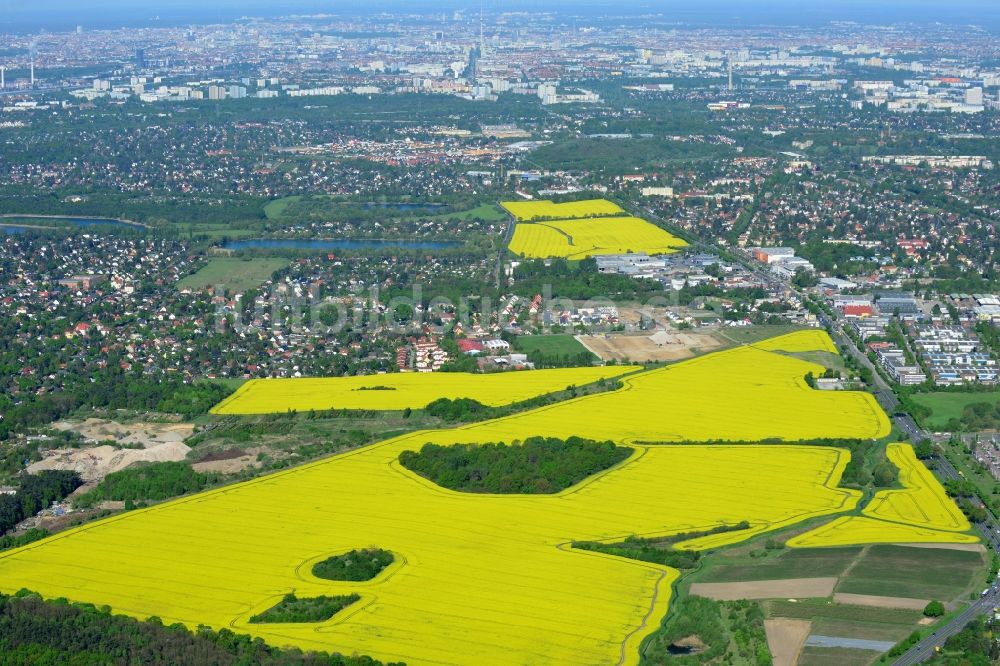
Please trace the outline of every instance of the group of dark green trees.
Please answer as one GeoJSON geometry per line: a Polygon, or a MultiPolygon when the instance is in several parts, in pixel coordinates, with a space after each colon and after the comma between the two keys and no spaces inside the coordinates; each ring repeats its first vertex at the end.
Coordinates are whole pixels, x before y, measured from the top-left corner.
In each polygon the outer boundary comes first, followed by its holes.
{"type": "Polygon", "coordinates": [[[186,383],[176,378],[151,379],[135,372],[124,372],[117,368],[111,368],[109,363],[109,369],[92,377],[82,377],[67,383],[62,389],[15,402],[0,395],[0,411],[5,417],[0,423],[0,440],[6,439],[16,432],[22,432],[25,428],[45,425],[57,420],[82,407],[113,409],[147,410],[168,413],[176,413],[188,418],[206,413],[208,409],[231,393],[232,389],[221,383],[205,382],[186,383]]]}
{"type": "Polygon", "coordinates": [[[493,493],[556,493],[626,459],[633,451],[626,447],[619,447],[610,441],[600,442],[572,436],[565,440],[554,438],[532,437],[519,444],[491,443],[480,445],[462,444],[451,446],[427,444],[418,452],[404,451],[399,457],[403,466],[446,488],[466,492],[493,493]]]}
{"type": "MultiPolygon", "coordinates": [[[[39,666],[130,666],[136,664],[147,666],[171,666],[179,664],[211,664],[219,666],[382,666],[382,662],[366,657],[284,650],[269,646],[263,640],[237,634],[225,629],[217,632],[203,626],[193,633],[180,624],[165,627],[156,617],[144,622],[124,616],[112,615],[107,607],[99,609],[91,605],[73,604],[62,601],[47,602],[32,593],[23,592],[13,596],[0,595],[0,663],[39,666]]],[[[398,662],[387,666],[404,666],[398,662]]]]}
{"type": "Polygon", "coordinates": [[[0,535],[4,534],[25,519],[50,506],[52,502],[62,500],[83,483],[75,472],[59,470],[57,471],[43,471],[35,475],[24,474],[19,479],[19,487],[15,493],[0,495],[0,535]]]}
{"type": "Polygon", "coordinates": [[[218,474],[206,474],[195,471],[190,464],[183,462],[161,462],[133,466],[107,475],[94,489],[78,498],[74,504],[81,507],[88,507],[105,500],[124,501],[130,503],[148,500],[162,500],[202,490],[220,481],[222,476],[218,474]]]}

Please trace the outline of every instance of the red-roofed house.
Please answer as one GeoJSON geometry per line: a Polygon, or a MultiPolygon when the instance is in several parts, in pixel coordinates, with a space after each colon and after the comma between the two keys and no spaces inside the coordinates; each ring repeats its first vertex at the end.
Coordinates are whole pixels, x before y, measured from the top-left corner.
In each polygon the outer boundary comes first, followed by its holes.
{"type": "Polygon", "coordinates": [[[479,341],[464,339],[459,339],[457,344],[462,353],[468,355],[480,355],[483,351],[483,344],[479,341]]]}
{"type": "Polygon", "coordinates": [[[868,317],[873,315],[873,307],[870,305],[846,305],[843,309],[844,316],[847,318],[859,318],[868,317]]]}

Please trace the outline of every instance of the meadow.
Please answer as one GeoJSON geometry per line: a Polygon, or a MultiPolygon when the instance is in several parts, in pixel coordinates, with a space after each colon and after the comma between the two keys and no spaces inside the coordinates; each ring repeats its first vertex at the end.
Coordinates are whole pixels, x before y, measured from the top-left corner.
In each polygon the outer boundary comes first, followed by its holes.
{"type": "Polygon", "coordinates": [[[221,286],[226,290],[232,292],[242,292],[256,287],[270,279],[273,273],[288,265],[288,260],[277,258],[254,258],[248,260],[224,257],[214,257],[207,264],[196,272],[181,279],[177,284],[177,290],[188,288],[194,290],[221,286]]]}
{"type": "Polygon", "coordinates": [[[931,410],[931,415],[925,419],[926,425],[931,428],[947,429],[949,421],[956,419],[960,420],[966,407],[971,404],[984,403],[995,405],[1000,404],[1000,391],[963,393],[939,391],[938,392],[916,393],[911,396],[913,401],[931,410]]]}
{"type": "Polygon", "coordinates": [[[565,389],[570,385],[581,386],[641,369],[634,366],[602,366],[596,367],[567,368],[485,374],[457,373],[400,373],[345,377],[319,378],[259,379],[246,382],[233,394],[212,408],[211,413],[223,415],[279,413],[295,410],[299,411],[341,409],[388,410],[419,409],[440,398],[470,398],[488,406],[503,406],[565,389]]]}
{"type": "MultiPolygon", "coordinates": [[[[748,345],[626,377],[621,390],[582,397],[509,417],[451,429],[416,432],[286,471],[87,524],[0,555],[0,592],[29,588],[46,595],[109,605],[117,612],[195,626],[203,624],[260,637],[273,644],[363,654],[412,664],[637,664],[639,643],[656,629],[667,610],[677,570],[569,547],[572,540],[618,542],[631,535],[654,536],[698,532],[746,521],[750,527],[691,540],[678,547],[711,549],[807,520],[855,511],[862,492],[838,487],[850,454],[846,449],[800,444],[667,444],[702,440],[808,439],[814,437],[883,437],[889,422],[869,394],[812,391],[802,377],[818,365],[748,345]],[[635,451],[622,463],[554,495],[482,495],[448,491],[403,468],[398,459],[402,451],[418,451],[424,445],[518,440],[535,435],[565,437],[575,434],[631,446],[635,451]],[[322,623],[252,624],[249,620],[293,592],[299,598],[360,594],[361,599],[322,623]],[[331,556],[373,546],[392,552],[396,561],[369,582],[338,582],[314,578],[311,566],[331,556]]],[[[820,335],[806,342],[792,334],[771,344],[778,350],[827,344],[820,335]]],[[[919,472],[908,476],[915,493],[928,492],[919,472]]],[[[909,518],[902,500],[886,500],[900,518],[909,518]]],[[[903,451],[896,464],[909,463],[903,451]]]]}
{"type": "Polygon", "coordinates": [[[551,356],[575,356],[589,351],[571,334],[551,334],[547,335],[517,336],[514,343],[515,349],[520,352],[529,353],[536,352],[551,356]]]}
{"type": "Polygon", "coordinates": [[[553,219],[566,219],[610,216],[625,213],[622,209],[612,202],[602,199],[594,199],[561,203],[555,203],[549,200],[519,201],[502,202],[501,206],[519,221],[529,221],[540,218],[553,219]]]}
{"type": "Polygon", "coordinates": [[[544,258],[557,257],[577,260],[596,255],[635,252],[644,252],[651,255],[673,253],[688,243],[644,220],[633,217],[604,217],[584,219],[565,219],[543,222],[517,224],[509,245],[510,251],[527,258],[544,258]]]}

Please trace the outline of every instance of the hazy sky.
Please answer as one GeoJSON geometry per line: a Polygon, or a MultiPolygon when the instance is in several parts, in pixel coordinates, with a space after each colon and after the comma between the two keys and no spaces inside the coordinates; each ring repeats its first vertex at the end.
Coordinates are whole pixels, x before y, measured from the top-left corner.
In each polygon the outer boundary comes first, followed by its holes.
{"type": "MultiPolygon", "coordinates": [[[[992,26],[1000,25],[1000,0],[798,0],[484,0],[489,11],[563,10],[577,14],[600,14],[661,13],[678,21],[723,24],[812,24],[840,20],[882,23],[898,21],[970,23],[992,26]]],[[[175,24],[229,21],[242,15],[272,16],[297,12],[420,11],[467,9],[478,10],[479,0],[34,0],[0,0],[0,31],[57,30],[70,28],[77,24],[92,28],[157,24],[175,24]]]]}

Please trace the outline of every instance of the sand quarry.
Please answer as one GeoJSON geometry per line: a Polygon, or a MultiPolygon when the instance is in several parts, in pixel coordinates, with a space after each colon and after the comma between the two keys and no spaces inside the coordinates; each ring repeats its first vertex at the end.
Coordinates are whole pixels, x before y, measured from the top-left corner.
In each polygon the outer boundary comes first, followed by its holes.
{"type": "Polygon", "coordinates": [[[194,432],[194,424],[182,423],[156,423],[140,422],[124,424],[102,419],[90,418],[82,422],[59,421],[52,426],[60,430],[72,430],[82,435],[88,442],[115,441],[114,445],[109,444],[77,449],[55,449],[43,451],[43,459],[28,466],[28,473],[34,473],[44,470],[75,470],[85,482],[98,481],[113,472],[118,471],[138,462],[163,462],[184,460],[191,449],[182,442],[194,432]]]}
{"type": "Polygon", "coordinates": [[[653,361],[674,361],[689,358],[698,354],[717,349],[722,346],[721,342],[710,333],[687,331],[658,330],[649,335],[621,334],[593,335],[579,335],[575,338],[585,347],[603,360],[642,362],[653,361]]]}

